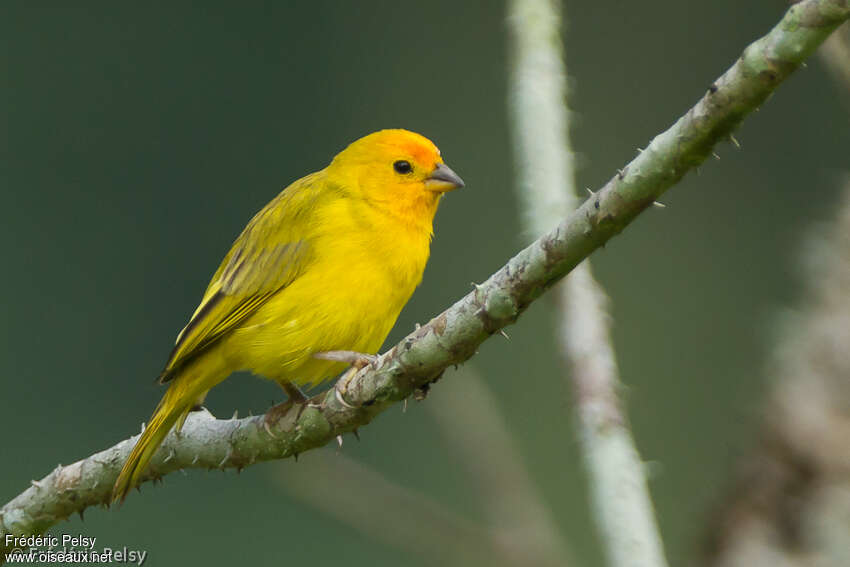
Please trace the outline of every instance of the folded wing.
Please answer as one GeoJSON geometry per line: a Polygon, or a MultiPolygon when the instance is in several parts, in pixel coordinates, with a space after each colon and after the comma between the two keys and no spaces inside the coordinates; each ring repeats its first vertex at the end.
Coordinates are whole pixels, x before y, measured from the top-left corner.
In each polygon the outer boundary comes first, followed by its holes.
{"type": "Polygon", "coordinates": [[[322,189],[322,172],[317,172],[293,183],[254,217],[236,240],[213,277],[200,304],[186,326],[177,337],[176,344],[159,379],[163,383],[173,379],[182,367],[236,328],[271,297],[289,285],[305,271],[313,260],[311,241],[313,212],[324,196],[322,189]]]}

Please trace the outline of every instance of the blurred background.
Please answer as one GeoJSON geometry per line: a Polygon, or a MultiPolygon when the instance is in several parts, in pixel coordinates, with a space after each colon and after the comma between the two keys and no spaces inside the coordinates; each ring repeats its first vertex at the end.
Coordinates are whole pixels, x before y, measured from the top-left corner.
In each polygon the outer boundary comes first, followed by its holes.
{"type": "MultiPolygon", "coordinates": [[[[252,215],[291,181],[323,166],[347,143],[378,128],[406,127],[432,138],[468,186],[443,200],[426,276],[387,341],[389,345],[454,301],[501,266],[522,245],[507,117],[507,47],[504,5],[496,2],[325,2],[57,3],[4,2],[0,4],[0,186],[4,212],[0,233],[4,248],[0,282],[0,381],[2,385],[0,498],[4,503],[59,464],[68,464],[137,433],[164,391],[153,382],[224,252],[252,215]]],[[[756,438],[779,313],[793,307],[800,296],[800,239],[810,226],[833,217],[850,148],[848,97],[815,57],[736,133],[743,149],[728,145],[663,198],[668,208],[651,210],[593,257],[596,274],[612,298],[615,342],[637,447],[652,466],[651,489],[670,564],[683,565],[700,555],[711,519],[730,484],[735,464],[756,438]]],[[[426,401],[391,409],[343,446],[244,470],[241,474],[191,471],[133,495],[121,510],[95,509],[52,530],[97,536],[98,546],[146,549],[149,565],[305,564],[428,565],[440,562],[440,551],[474,545],[472,540],[442,541],[433,525],[490,525],[498,493],[488,489],[488,476],[500,474],[499,457],[518,469],[513,481],[536,500],[574,566],[603,564],[588,508],[568,389],[554,348],[551,305],[543,298],[509,330],[510,342],[494,337],[464,369],[448,372],[426,401]],[[448,425],[463,411],[463,395],[483,404],[486,415],[464,427],[492,421],[499,435],[460,439],[448,425]],[[345,484],[376,499],[344,500],[339,484],[345,484]],[[471,458],[470,448],[492,443],[496,456],[471,458]],[[420,529],[392,536],[426,509],[420,529]],[[391,485],[398,499],[383,499],[391,485]]],[[[783,2],[565,2],[565,38],[573,117],[572,142],[581,157],[578,185],[597,188],[692,105],[750,42],[770,30],[788,6],[783,2]]],[[[211,392],[206,404],[215,415],[258,413],[282,399],[276,385],[245,375],[229,380],[211,392]]]]}

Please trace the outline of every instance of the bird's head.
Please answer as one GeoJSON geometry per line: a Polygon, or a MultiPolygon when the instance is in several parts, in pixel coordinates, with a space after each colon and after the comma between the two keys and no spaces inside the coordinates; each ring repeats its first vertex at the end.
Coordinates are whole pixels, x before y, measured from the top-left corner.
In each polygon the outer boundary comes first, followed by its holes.
{"type": "Polygon", "coordinates": [[[430,225],[441,197],[444,193],[464,186],[463,180],[443,162],[439,150],[432,141],[419,134],[401,129],[387,129],[370,134],[352,143],[335,157],[327,170],[329,180],[344,187],[353,194],[395,215],[414,220],[420,219],[430,225]]]}

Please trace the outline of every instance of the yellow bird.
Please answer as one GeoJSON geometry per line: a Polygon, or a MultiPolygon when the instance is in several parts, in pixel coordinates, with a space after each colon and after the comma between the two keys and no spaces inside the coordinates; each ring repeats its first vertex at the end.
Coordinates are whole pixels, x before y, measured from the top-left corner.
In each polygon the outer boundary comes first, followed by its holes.
{"type": "Polygon", "coordinates": [[[280,383],[289,399],[266,414],[268,419],[277,420],[291,403],[305,400],[296,386],[319,383],[338,375],[350,361],[346,354],[377,352],[422,277],[430,251],[434,217],[442,194],[465,184],[443,161],[437,147],[428,138],[402,129],[377,131],[354,142],[337,155],[328,166],[291,184],[254,216],[232,246],[212,278],[197,309],[179,336],[159,380],[170,385],[126,462],[113,488],[113,500],[123,500],[144,474],[146,466],[170,430],[181,427],[189,411],[202,402],[208,391],[237,370],[247,370],[280,383]]]}

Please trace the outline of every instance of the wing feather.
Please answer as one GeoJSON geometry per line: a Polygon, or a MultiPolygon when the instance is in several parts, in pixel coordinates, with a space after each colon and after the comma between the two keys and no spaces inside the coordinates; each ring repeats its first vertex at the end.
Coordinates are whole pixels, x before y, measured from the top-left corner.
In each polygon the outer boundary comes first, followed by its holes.
{"type": "Polygon", "coordinates": [[[185,327],[177,337],[176,344],[160,377],[160,382],[166,382],[174,377],[182,366],[230,332],[274,295],[287,286],[304,272],[313,260],[310,214],[325,195],[321,189],[322,171],[305,177],[289,186],[259,212],[249,223],[234,243],[211,280],[200,304],[185,327]]]}

